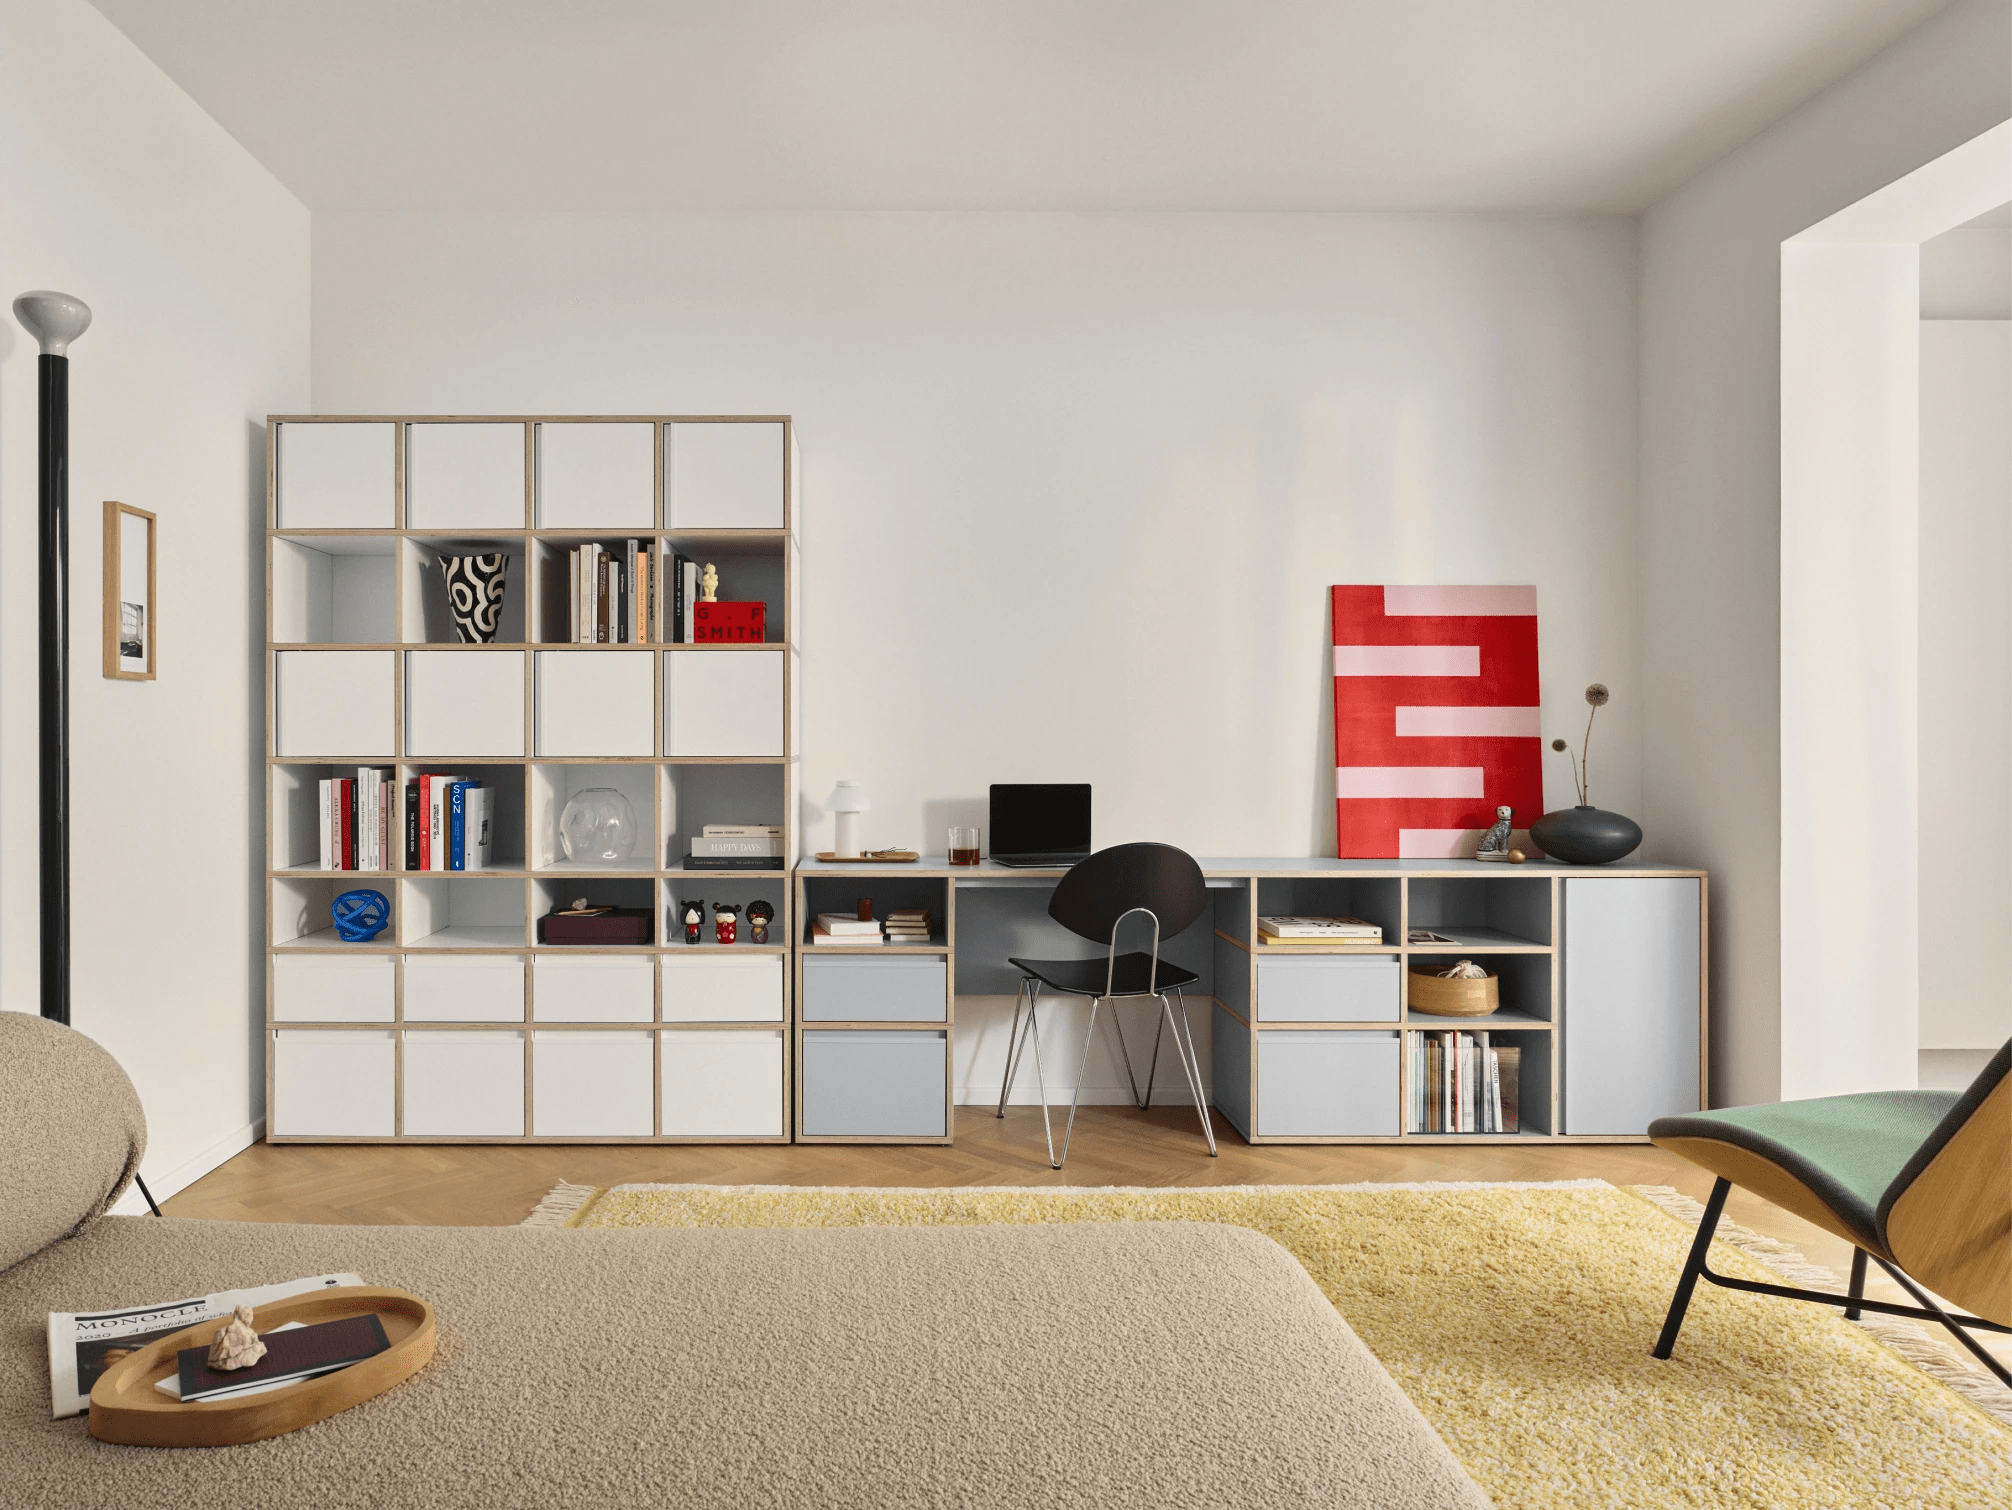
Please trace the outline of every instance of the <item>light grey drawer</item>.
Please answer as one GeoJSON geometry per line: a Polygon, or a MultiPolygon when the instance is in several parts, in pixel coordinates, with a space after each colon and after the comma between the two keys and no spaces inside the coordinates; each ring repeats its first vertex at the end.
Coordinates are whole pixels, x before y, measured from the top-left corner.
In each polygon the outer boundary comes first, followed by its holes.
{"type": "Polygon", "coordinates": [[[1298,958],[1263,958],[1257,961],[1258,989],[1253,1018],[1261,1022],[1396,1022],[1399,1018],[1401,995],[1400,965],[1396,957],[1311,956],[1298,958]]]}
{"type": "Polygon", "coordinates": [[[942,1022],[947,1019],[947,964],[941,957],[903,956],[884,958],[807,956],[804,960],[803,1017],[804,1021],[859,1022],[911,1021],[942,1022]]]}
{"type": "Polygon", "coordinates": [[[1257,1136],[1285,1137],[1394,1136],[1399,1133],[1400,1083],[1399,1037],[1396,1033],[1286,1031],[1257,1034],[1257,1102],[1254,1120],[1257,1136]]]}
{"type": "Polygon", "coordinates": [[[939,1031],[891,1030],[840,1031],[807,1031],[803,1038],[803,1132],[810,1135],[942,1137],[946,1132],[947,1033],[939,1031]]]}

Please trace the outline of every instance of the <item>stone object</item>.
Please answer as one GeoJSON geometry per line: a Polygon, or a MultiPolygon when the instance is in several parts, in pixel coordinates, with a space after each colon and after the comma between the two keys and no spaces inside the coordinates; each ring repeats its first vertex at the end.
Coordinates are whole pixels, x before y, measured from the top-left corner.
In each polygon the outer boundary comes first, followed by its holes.
{"type": "Polygon", "coordinates": [[[226,1372],[249,1368],[265,1356],[267,1349],[253,1328],[253,1307],[240,1304],[235,1310],[233,1318],[216,1332],[207,1360],[210,1369],[226,1372]]]}

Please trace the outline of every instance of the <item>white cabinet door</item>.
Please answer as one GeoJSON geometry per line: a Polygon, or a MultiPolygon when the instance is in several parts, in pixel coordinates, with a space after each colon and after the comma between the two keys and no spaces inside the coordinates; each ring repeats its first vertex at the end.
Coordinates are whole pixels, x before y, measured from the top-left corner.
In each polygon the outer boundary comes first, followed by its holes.
{"type": "Polygon", "coordinates": [[[281,529],[313,529],[393,528],[396,523],[395,427],[389,422],[296,423],[280,423],[276,436],[276,524],[281,529]]]}
{"type": "Polygon", "coordinates": [[[403,1132],[409,1136],[522,1136],[524,1132],[524,1041],[522,1032],[423,1030],[404,1034],[403,1091],[403,1132]]]}
{"type": "Polygon", "coordinates": [[[778,1137],[784,1132],[783,1071],[783,1033],[779,1030],[716,1030],[690,1029],[662,1033],[662,1133],[667,1136],[778,1137]]]}
{"type": "Polygon", "coordinates": [[[273,1015],[275,1020],[307,1022],[391,1022],[395,1015],[395,966],[391,956],[293,955],[278,954],[273,957],[273,1015]]]}
{"type": "Polygon", "coordinates": [[[784,1021],[785,956],[778,955],[751,955],[707,959],[702,953],[692,959],[669,955],[662,959],[664,1020],[696,1022],[784,1021]]]}
{"type": "Polygon", "coordinates": [[[1567,878],[1564,883],[1564,946],[1562,1024],[1564,1034],[1564,1133],[1641,1135],[1656,1117],[1699,1110],[1700,940],[1699,882],[1695,879],[1615,876],[1567,878]]]}
{"type": "Polygon", "coordinates": [[[537,515],[540,529],[649,530],[655,526],[655,424],[626,422],[540,423],[536,428],[538,484],[537,515]]]}
{"type": "Polygon", "coordinates": [[[673,756],[779,756],[783,754],[783,651],[686,650],[665,655],[665,754],[673,756]]]}
{"type": "Polygon", "coordinates": [[[394,651],[283,651],[276,654],[275,752],[282,757],[388,758],[394,755],[394,651]]]}
{"type": "Polygon", "coordinates": [[[272,1134],[281,1137],[371,1138],[395,1135],[394,1093],[397,1047],[392,1032],[282,1030],[273,1033],[273,1102],[268,1119],[272,1134]]]}
{"type": "Polygon", "coordinates": [[[429,957],[424,955],[407,955],[404,968],[404,1018],[408,1021],[459,1022],[520,1022],[524,1020],[524,959],[520,956],[429,957]]]}
{"type": "Polygon", "coordinates": [[[549,757],[600,757],[649,756],[653,753],[651,680],[655,653],[641,649],[633,651],[542,651],[537,654],[537,754],[549,757]]]}
{"type": "Polygon", "coordinates": [[[406,665],[406,754],[422,758],[454,758],[488,756],[521,756],[524,752],[524,664],[523,651],[408,651],[406,665]]]}
{"type": "Polygon", "coordinates": [[[537,1136],[614,1137],[649,1136],[653,1130],[654,1073],[652,1035],[646,1032],[611,1032],[577,1031],[533,1033],[533,1134],[537,1136]]]}
{"type": "Polygon", "coordinates": [[[520,423],[416,423],[408,426],[405,475],[407,527],[415,530],[522,529],[525,523],[525,429],[520,423]]]}
{"type": "Polygon", "coordinates": [[[561,958],[541,954],[533,966],[533,1016],[540,1022],[650,1022],[654,1016],[654,987],[651,960],[642,957],[596,956],[561,958]]]}
{"type": "Polygon", "coordinates": [[[778,422],[680,422],[669,427],[667,464],[668,526],[676,529],[781,528],[784,521],[784,426],[778,422]]]}

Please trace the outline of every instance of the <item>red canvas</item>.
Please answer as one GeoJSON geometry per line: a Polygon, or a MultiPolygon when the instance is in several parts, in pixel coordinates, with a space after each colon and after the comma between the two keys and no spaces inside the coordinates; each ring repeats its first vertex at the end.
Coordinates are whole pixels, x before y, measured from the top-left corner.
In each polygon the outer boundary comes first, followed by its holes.
{"type": "Polygon", "coordinates": [[[1475,832],[1492,826],[1497,804],[1513,807],[1515,828],[1527,828],[1544,810],[1535,587],[1392,587],[1343,585],[1332,588],[1338,857],[1350,858],[1445,858],[1471,853],[1475,832]]]}

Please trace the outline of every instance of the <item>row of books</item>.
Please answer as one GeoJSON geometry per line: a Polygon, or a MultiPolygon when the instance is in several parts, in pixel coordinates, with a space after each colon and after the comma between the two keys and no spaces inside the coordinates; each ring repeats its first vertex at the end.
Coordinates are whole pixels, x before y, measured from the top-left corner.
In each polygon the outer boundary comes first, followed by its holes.
{"type": "Polygon", "coordinates": [[[680,553],[668,552],[654,542],[629,539],[619,545],[583,544],[568,552],[568,622],[573,643],[655,643],[762,642],[765,638],[765,605],[759,602],[700,602],[700,563],[680,553]]]}
{"type": "Polygon", "coordinates": [[[394,869],[395,847],[402,837],[405,870],[463,871],[484,869],[493,862],[493,793],[473,779],[429,772],[406,784],[402,832],[396,811],[394,774],[390,770],[360,767],[355,778],[325,778],[318,783],[322,870],[381,871],[394,869]]]}
{"type": "Polygon", "coordinates": [[[1382,947],[1384,931],[1380,925],[1350,916],[1279,915],[1258,917],[1258,935],[1260,944],[1272,947],[1318,946],[1323,947],[1382,947]]]}
{"type": "Polygon", "coordinates": [[[1520,1047],[1492,1045],[1488,1032],[1406,1032],[1408,1082],[1411,1090],[1406,1129],[1414,1133],[1515,1133],[1519,1131],[1520,1047]]]}
{"type": "Polygon", "coordinates": [[[933,939],[933,915],[927,908],[901,908],[890,911],[884,920],[833,913],[819,913],[815,919],[811,939],[813,945],[832,947],[867,947],[885,945],[927,946],[933,939]]]}

